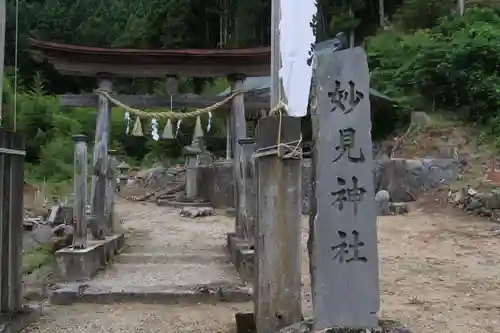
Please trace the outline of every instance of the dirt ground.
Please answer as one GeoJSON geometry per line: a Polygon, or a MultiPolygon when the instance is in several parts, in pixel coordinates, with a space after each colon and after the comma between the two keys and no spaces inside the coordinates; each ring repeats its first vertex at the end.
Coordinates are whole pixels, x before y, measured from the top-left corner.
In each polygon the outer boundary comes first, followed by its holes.
{"type": "MultiPolygon", "coordinates": [[[[415,333],[492,333],[500,330],[500,226],[481,217],[469,216],[447,204],[448,189],[420,196],[420,202],[410,207],[408,216],[379,217],[378,224],[381,302],[381,317],[398,321],[406,325],[415,333]]],[[[239,311],[246,312],[252,311],[252,303],[236,304],[220,303],[215,305],[171,305],[115,304],[111,305],[77,304],[70,306],[46,306],[42,319],[24,332],[56,333],[132,332],[235,333],[234,314],[239,311]]],[[[234,229],[234,219],[220,215],[197,219],[196,223],[180,220],[178,211],[153,204],[133,203],[122,200],[116,204],[119,216],[125,220],[124,227],[134,230],[129,241],[132,252],[167,252],[175,248],[179,254],[188,254],[192,251],[201,251],[203,255],[217,254],[225,242],[225,233],[234,229]],[[185,246],[173,246],[174,242],[185,246]],[[204,222],[211,223],[209,228],[204,222]]],[[[447,147],[457,148],[464,167],[461,180],[452,186],[458,188],[466,184],[480,183],[486,169],[493,167],[495,160],[487,149],[476,144],[476,133],[467,127],[445,119],[433,118],[429,127],[405,138],[396,152],[396,156],[412,157],[437,156],[447,147]]],[[[306,243],[308,232],[307,220],[304,216],[302,234],[303,244],[302,249],[303,311],[305,316],[312,316],[311,294],[306,243]]]]}
{"type": "MultiPolygon", "coordinates": [[[[438,213],[425,211],[415,205],[408,216],[384,217],[379,218],[379,246],[381,286],[381,317],[397,320],[407,325],[414,333],[441,332],[465,333],[497,332],[500,325],[500,258],[498,254],[500,247],[500,238],[497,234],[497,225],[480,218],[465,216],[458,211],[447,209],[438,213]]],[[[235,332],[234,313],[241,311],[251,311],[252,303],[238,304],[221,303],[216,305],[157,305],[125,304],[105,305],[83,304],[60,307],[46,307],[44,317],[37,323],[24,332],[66,332],[70,333],[105,332],[207,332],[227,333],[235,332]]],[[[118,210],[125,219],[132,220],[136,229],[149,228],[158,223],[159,211],[155,204],[130,203],[121,201],[117,205],[118,210]]],[[[303,223],[303,309],[306,316],[312,315],[310,287],[305,242],[307,238],[307,225],[305,217],[303,223]]],[[[224,233],[232,229],[232,219],[224,216],[216,216],[220,223],[218,233],[221,248],[225,242],[224,233]]],[[[192,237],[188,246],[203,249],[204,237],[192,237]]],[[[172,210],[169,214],[169,222],[177,215],[172,210]]],[[[198,219],[199,224],[203,226],[203,219],[198,219]]],[[[176,234],[177,230],[171,230],[171,235],[176,234]]]]}
{"type": "Polygon", "coordinates": [[[379,218],[379,247],[381,286],[381,302],[382,316],[398,320],[406,324],[415,332],[497,332],[500,324],[500,297],[497,291],[500,287],[500,258],[498,254],[500,247],[500,239],[496,232],[497,225],[480,218],[465,216],[449,210],[439,213],[429,213],[417,210],[408,216],[379,218]]]}

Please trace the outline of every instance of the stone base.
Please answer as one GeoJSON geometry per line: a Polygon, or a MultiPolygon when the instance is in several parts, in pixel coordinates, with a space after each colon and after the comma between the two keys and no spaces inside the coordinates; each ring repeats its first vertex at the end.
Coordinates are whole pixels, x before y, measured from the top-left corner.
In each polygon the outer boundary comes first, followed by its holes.
{"type": "MultiPolygon", "coordinates": [[[[326,333],[412,333],[409,329],[397,322],[392,320],[381,319],[379,322],[379,327],[374,329],[362,329],[340,328],[332,328],[320,331],[326,333]]],[[[313,319],[309,319],[284,328],[277,331],[277,333],[313,333],[313,319]]]]}
{"type": "Polygon", "coordinates": [[[189,201],[185,201],[165,200],[157,199],[155,203],[159,206],[167,206],[175,208],[196,207],[211,207],[211,203],[204,201],[195,201],[197,200],[189,201]]]}
{"type": "Polygon", "coordinates": [[[234,252],[236,240],[238,239],[235,232],[228,232],[227,234],[226,243],[226,247],[230,257],[231,262],[234,264],[233,254],[234,252]]]}
{"type": "Polygon", "coordinates": [[[105,237],[105,240],[91,241],[85,249],[75,249],[71,247],[67,247],[60,250],[55,253],[58,269],[61,276],[65,281],[85,281],[91,279],[98,271],[106,266],[108,262],[112,261],[117,253],[122,249],[125,243],[125,238],[123,234],[105,237]]]}
{"type": "Polygon", "coordinates": [[[219,302],[248,302],[252,300],[252,291],[249,287],[233,284],[214,283],[210,284],[185,286],[154,286],[142,287],[138,286],[118,287],[102,286],[90,283],[86,284],[70,283],[55,290],[51,295],[50,300],[52,304],[67,305],[77,302],[104,304],[120,303],[125,302],[149,304],[162,304],[166,305],[175,304],[187,304],[206,303],[213,304],[219,302]]]}
{"type": "Polygon", "coordinates": [[[229,208],[225,210],[225,215],[228,217],[236,218],[237,214],[236,209],[232,208],[229,208]]]}
{"type": "Polygon", "coordinates": [[[240,276],[241,280],[247,283],[254,283],[254,268],[255,250],[248,248],[239,248],[236,252],[236,261],[235,265],[240,276]]]}
{"type": "Polygon", "coordinates": [[[231,233],[227,233],[227,247],[230,257],[231,262],[234,264],[242,280],[247,283],[253,283],[254,262],[255,250],[251,248],[250,244],[246,241],[238,238],[234,232],[229,232],[231,233]]]}
{"type": "Polygon", "coordinates": [[[37,306],[24,306],[22,310],[16,313],[12,314],[0,314],[0,333],[18,333],[22,331],[29,325],[33,323],[39,319],[41,312],[41,308],[37,306]]]}
{"type": "Polygon", "coordinates": [[[256,329],[255,318],[253,313],[236,313],[235,316],[236,325],[237,329],[236,332],[239,333],[255,333],[256,329]]]}
{"type": "Polygon", "coordinates": [[[237,237],[235,233],[231,232],[232,233],[227,233],[227,245],[228,251],[230,255],[231,262],[235,265],[238,270],[240,266],[240,262],[238,260],[238,252],[244,249],[248,249],[250,248],[250,244],[246,241],[241,239],[242,238],[237,237]]]}
{"type": "Polygon", "coordinates": [[[408,204],[404,202],[398,203],[400,202],[392,202],[390,203],[389,204],[389,210],[391,215],[407,215],[409,211],[408,206],[408,204]]]}

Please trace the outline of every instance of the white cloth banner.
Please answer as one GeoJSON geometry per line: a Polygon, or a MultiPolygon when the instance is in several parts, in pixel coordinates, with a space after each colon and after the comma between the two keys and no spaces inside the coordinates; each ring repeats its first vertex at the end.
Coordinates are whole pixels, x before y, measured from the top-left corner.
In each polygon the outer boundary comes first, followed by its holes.
{"type": "Polygon", "coordinates": [[[295,117],[302,117],[306,115],[307,111],[312,73],[312,66],[307,62],[310,57],[311,44],[315,44],[315,38],[311,24],[313,17],[317,13],[316,0],[280,0],[281,8],[281,18],[279,26],[280,32],[280,49],[282,66],[279,72],[280,77],[282,81],[288,108],[288,115],[295,117]]]}

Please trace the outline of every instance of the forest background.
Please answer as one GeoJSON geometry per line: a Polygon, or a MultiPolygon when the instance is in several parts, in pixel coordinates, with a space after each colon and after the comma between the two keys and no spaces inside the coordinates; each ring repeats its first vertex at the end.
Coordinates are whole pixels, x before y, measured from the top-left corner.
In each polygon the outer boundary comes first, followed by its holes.
{"type": "MultiPolygon", "coordinates": [[[[28,36],[48,41],[102,47],[161,48],[189,48],[250,47],[270,45],[270,0],[18,0],[18,33],[17,86],[15,81],[16,17],[16,0],[8,0],[3,108],[7,114],[16,114],[16,129],[26,137],[27,161],[27,178],[33,182],[47,181],[56,188],[68,186],[73,170],[73,145],[70,135],[83,133],[93,139],[97,110],[90,108],[65,108],[58,105],[56,94],[92,91],[97,86],[94,79],[61,76],[47,64],[34,61],[29,51],[28,36]]],[[[372,87],[394,99],[391,122],[375,120],[373,126],[380,137],[404,127],[410,111],[450,112],[478,128],[478,140],[490,143],[493,148],[500,149],[500,7],[496,0],[468,1],[464,17],[457,14],[455,0],[318,0],[318,14],[314,23],[318,41],[326,40],[341,31],[351,34],[356,44],[364,46],[368,54],[372,87]]],[[[148,133],[143,137],[126,136],[123,110],[113,110],[112,115],[111,148],[132,165],[149,165],[156,161],[171,163],[179,161],[182,147],[190,142],[195,121],[184,121],[179,139],[154,141],[148,133]]],[[[119,93],[165,94],[165,79],[130,79],[117,82],[114,90],[119,93]]],[[[227,89],[225,80],[180,78],[179,91],[213,95],[227,89]]],[[[214,152],[224,151],[225,142],[224,117],[214,116],[212,129],[206,136],[207,146],[214,152]]],[[[144,122],[143,129],[150,127],[144,122]]]]}

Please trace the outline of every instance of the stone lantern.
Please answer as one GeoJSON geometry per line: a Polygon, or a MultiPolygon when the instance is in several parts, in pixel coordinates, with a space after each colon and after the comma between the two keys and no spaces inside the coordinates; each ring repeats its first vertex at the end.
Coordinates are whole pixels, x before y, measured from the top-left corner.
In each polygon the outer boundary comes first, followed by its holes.
{"type": "Polygon", "coordinates": [[[129,164],[125,162],[121,162],[116,168],[117,168],[119,172],[119,177],[118,175],[120,187],[122,185],[126,185],[127,181],[129,177],[128,174],[129,169],[130,171],[130,166],[129,164]]]}
{"type": "Polygon", "coordinates": [[[187,199],[194,199],[198,196],[197,189],[197,182],[198,160],[198,155],[202,152],[199,145],[197,140],[193,140],[192,145],[184,147],[185,162],[186,178],[185,193],[187,199]]]}

